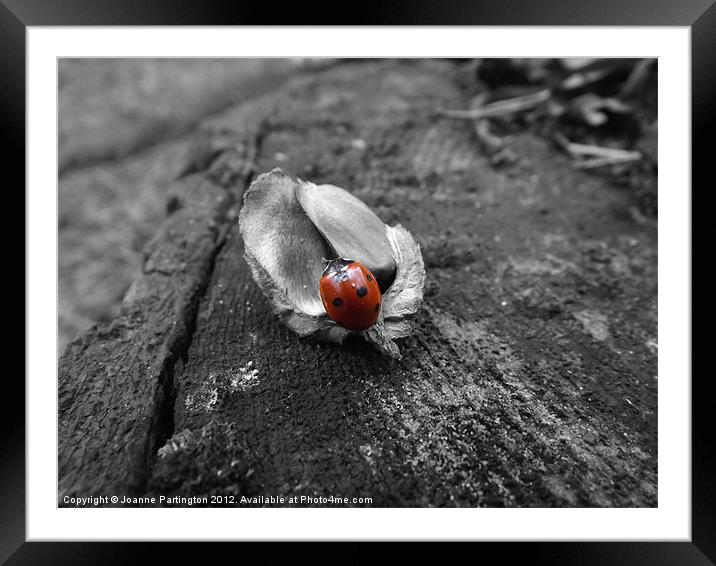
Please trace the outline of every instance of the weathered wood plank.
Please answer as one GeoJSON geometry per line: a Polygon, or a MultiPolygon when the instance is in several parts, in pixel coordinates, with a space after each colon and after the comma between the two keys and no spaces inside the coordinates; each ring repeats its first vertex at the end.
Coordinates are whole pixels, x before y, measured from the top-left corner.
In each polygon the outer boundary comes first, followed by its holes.
{"type": "Polygon", "coordinates": [[[64,496],[118,493],[139,494],[145,491],[158,450],[174,429],[174,372],[185,361],[194,330],[199,299],[206,290],[217,254],[224,242],[237,198],[252,175],[264,117],[273,107],[273,95],[267,96],[246,103],[222,116],[220,127],[214,127],[212,119],[206,122],[210,137],[199,132],[178,178],[168,189],[167,208],[169,215],[145,250],[142,275],[126,293],[119,316],[109,324],[96,325],[67,348],[59,363],[59,463],[59,500],[61,505],[64,496]]]}
{"type": "MultiPolygon", "coordinates": [[[[149,491],[182,494],[372,496],[374,505],[538,505],[656,506],[656,226],[636,224],[625,213],[630,197],[597,179],[572,170],[565,159],[528,134],[512,140],[520,163],[503,173],[495,172],[479,153],[469,125],[435,118],[434,108],[464,105],[446,64],[424,63],[357,63],[294,82],[276,100],[275,110],[260,132],[259,171],[278,166],[310,180],[344,186],[372,206],[387,223],[402,222],[421,241],[427,268],[427,295],[416,335],[401,342],[404,360],[391,363],[360,341],[337,346],[299,338],[278,323],[248,272],[235,224],[218,256],[206,295],[201,299],[195,332],[182,369],[175,374],[174,437],[160,450],[149,491]]],[[[215,125],[214,134],[229,148],[232,132],[215,125]]]]}
{"type": "Polygon", "coordinates": [[[140,493],[144,491],[158,449],[173,429],[174,367],[185,359],[194,329],[199,298],[208,284],[216,255],[223,244],[236,196],[248,179],[254,163],[258,134],[270,96],[245,105],[225,117],[224,127],[233,126],[230,143],[223,143],[221,136],[214,135],[210,144],[199,142],[188,160],[184,175],[170,187],[167,206],[170,214],[146,249],[142,276],[132,286],[125,297],[120,314],[111,324],[96,326],[68,347],[59,364],[59,496],[79,494],[140,493]],[[202,165],[201,173],[196,172],[197,164],[202,165]]]}
{"type": "Polygon", "coordinates": [[[174,364],[185,354],[200,292],[206,285],[214,256],[219,245],[219,222],[230,200],[226,190],[197,176],[182,181],[176,189],[185,201],[185,206],[169,218],[149,247],[144,275],[133,284],[123,305],[120,316],[108,325],[96,326],[78,340],[70,344],[60,361],[59,372],[59,480],[60,500],[66,495],[141,491],[145,485],[150,461],[172,414],[163,414],[162,409],[171,394],[170,387],[174,364]]]}

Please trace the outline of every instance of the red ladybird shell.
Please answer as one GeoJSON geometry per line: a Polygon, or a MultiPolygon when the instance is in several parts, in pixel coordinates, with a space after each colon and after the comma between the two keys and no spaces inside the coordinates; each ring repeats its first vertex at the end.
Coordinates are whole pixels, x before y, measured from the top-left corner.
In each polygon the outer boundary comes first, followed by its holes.
{"type": "Polygon", "coordinates": [[[325,309],[332,320],[347,329],[357,331],[365,330],[374,324],[377,320],[380,312],[381,298],[380,288],[375,278],[367,268],[359,262],[343,258],[330,260],[320,280],[320,295],[325,309]]]}

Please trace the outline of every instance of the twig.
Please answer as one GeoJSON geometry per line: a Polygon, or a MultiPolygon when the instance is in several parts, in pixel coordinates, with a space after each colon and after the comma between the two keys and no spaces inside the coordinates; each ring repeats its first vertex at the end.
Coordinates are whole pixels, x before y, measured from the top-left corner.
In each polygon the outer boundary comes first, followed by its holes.
{"type": "Polygon", "coordinates": [[[475,120],[484,118],[488,118],[507,115],[531,109],[541,104],[549,99],[551,95],[551,89],[544,89],[537,92],[527,95],[510,99],[502,100],[487,104],[481,107],[469,110],[441,109],[438,110],[439,114],[450,118],[475,120]]]}
{"type": "Polygon", "coordinates": [[[637,152],[601,146],[582,144],[569,141],[561,132],[554,135],[556,140],[567,152],[574,156],[596,156],[614,158],[621,158],[631,156],[639,152],[637,152]]]}
{"type": "MultiPolygon", "coordinates": [[[[482,147],[493,165],[515,162],[516,156],[510,148],[505,146],[504,139],[492,133],[489,118],[477,118],[473,122],[474,131],[482,147]]],[[[483,92],[474,97],[470,105],[470,111],[480,111],[484,108],[488,93],[483,92]]]]}
{"type": "Polygon", "coordinates": [[[503,139],[493,134],[490,130],[489,122],[486,120],[478,120],[475,124],[475,132],[478,138],[485,147],[490,153],[494,153],[502,149],[504,145],[503,139]]]}
{"type": "Polygon", "coordinates": [[[621,98],[628,98],[642,86],[648,77],[649,68],[655,61],[655,59],[642,59],[635,64],[627,80],[620,91],[619,96],[621,98]]]}
{"type": "Polygon", "coordinates": [[[508,164],[516,161],[517,156],[513,150],[505,145],[504,139],[493,134],[490,130],[490,124],[488,119],[482,119],[474,121],[474,129],[477,137],[490,159],[490,161],[493,165],[508,164]]]}
{"type": "Polygon", "coordinates": [[[620,156],[606,157],[601,157],[577,162],[573,165],[579,169],[589,169],[606,166],[634,162],[640,160],[642,157],[641,153],[637,152],[624,152],[624,155],[620,156]]]}
{"type": "Polygon", "coordinates": [[[591,66],[596,61],[599,59],[591,58],[569,57],[560,60],[562,66],[567,70],[571,72],[583,72],[587,68],[591,66]]]}
{"type": "Polygon", "coordinates": [[[568,151],[575,156],[595,156],[611,158],[621,158],[626,157],[639,152],[635,152],[614,148],[581,144],[570,142],[568,146],[568,151]]]}
{"type": "Polygon", "coordinates": [[[555,138],[562,148],[577,160],[574,164],[575,167],[581,169],[587,169],[616,164],[627,163],[640,160],[643,156],[639,151],[630,151],[613,148],[591,145],[575,143],[570,141],[560,133],[556,133],[555,138]],[[591,159],[578,159],[586,156],[594,157],[591,159]]]}
{"type": "Polygon", "coordinates": [[[598,81],[605,77],[610,71],[606,69],[597,69],[597,70],[585,72],[578,72],[569,76],[563,81],[561,86],[565,90],[573,90],[598,81]]]}

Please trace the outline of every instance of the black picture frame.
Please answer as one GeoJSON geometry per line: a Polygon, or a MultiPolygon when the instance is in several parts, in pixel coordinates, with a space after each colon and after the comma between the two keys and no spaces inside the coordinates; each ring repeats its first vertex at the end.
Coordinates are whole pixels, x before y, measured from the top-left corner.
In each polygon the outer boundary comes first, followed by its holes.
{"type": "MultiPolygon", "coordinates": [[[[0,0],[0,91],[5,167],[16,174],[16,184],[25,183],[25,72],[26,30],[27,26],[214,25],[496,25],[633,26],[687,26],[691,28],[692,68],[692,160],[693,184],[707,184],[712,159],[709,142],[716,125],[716,5],[713,0],[623,0],[613,3],[578,0],[527,0],[435,3],[428,0],[416,0],[358,6],[344,13],[328,6],[298,4],[275,10],[271,6],[224,1],[155,0],[148,2],[105,0],[0,0]],[[351,14],[348,22],[340,13],[351,14]]],[[[690,542],[599,542],[481,543],[480,556],[498,555],[501,561],[521,558],[554,564],[707,564],[716,562],[716,473],[714,444],[708,432],[714,427],[710,419],[709,372],[692,374],[692,537],[690,542]]],[[[207,546],[182,545],[171,549],[152,543],[49,543],[25,542],[25,429],[24,386],[19,372],[7,372],[3,386],[5,396],[18,402],[6,402],[0,420],[0,562],[11,564],[124,564],[161,553],[164,560],[173,560],[171,556],[208,558],[207,546]]],[[[709,240],[692,236],[693,243],[709,240]]],[[[24,198],[18,206],[24,210],[24,198]]]]}

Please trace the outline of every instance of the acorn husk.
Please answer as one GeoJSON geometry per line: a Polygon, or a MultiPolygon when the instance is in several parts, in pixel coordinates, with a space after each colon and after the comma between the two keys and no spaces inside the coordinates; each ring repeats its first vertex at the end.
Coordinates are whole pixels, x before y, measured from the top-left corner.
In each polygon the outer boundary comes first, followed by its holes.
{"type": "Polygon", "coordinates": [[[322,340],[341,343],[351,334],[358,334],[388,357],[400,358],[401,354],[395,340],[409,336],[413,330],[412,319],[422,305],[425,271],[420,248],[410,233],[400,225],[388,226],[364,203],[344,189],[333,185],[318,185],[302,180],[277,168],[257,177],[245,193],[243,206],[239,215],[239,224],[244,243],[244,255],[253,277],[281,321],[301,336],[313,336],[322,340]],[[327,259],[345,257],[361,262],[374,274],[383,294],[377,322],[367,330],[357,332],[345,329],[329,318],[320,300],[319,283],[327,259]]]}

